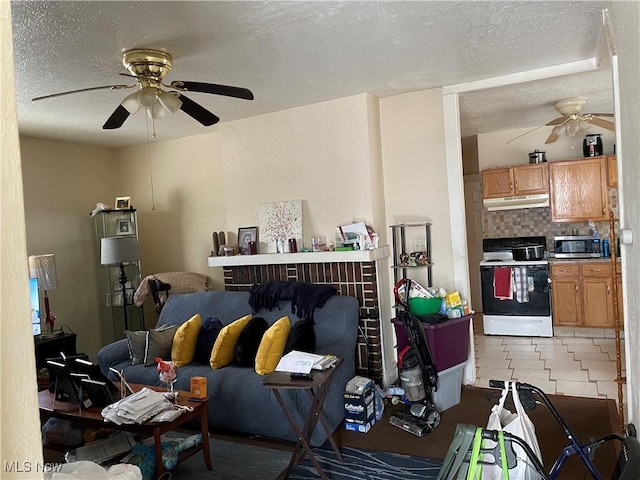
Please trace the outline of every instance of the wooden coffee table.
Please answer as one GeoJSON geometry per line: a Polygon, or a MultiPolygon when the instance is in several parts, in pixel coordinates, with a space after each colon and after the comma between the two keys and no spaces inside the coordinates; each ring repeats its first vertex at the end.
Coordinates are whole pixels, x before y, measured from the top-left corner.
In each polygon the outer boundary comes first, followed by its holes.
{"type": "MultiPolygon", "coordinates": [[[[140,424],[127,424],[117,425],[111,422],[106,422],[101,414],[102,408],[94,407],[84,410],[80,410],[78,405],[68,402],[57,400],[54,407],[54,394],[44,389],[38,395],[39,405],[41,416],[59,418],[87,425],[97,426],[139,434],[146,436],[153,436],[154,441],[156,464],[156,478],[163,474],[165,470],[162,462],[161,435],[167,432],[175,430],[186,422],[195,418],[200,418],[201,427],[202,443],[179,453],[178,464],[202,450],[205,463],[208,470],[212,470],[209,446],[207,407],[208,397],[196,402],[188,400],[190,393],[180,390],[177,403],[181,405],[191,407],[192,411],[186,410],[172,422],[147,422],[140,424]]],[[[137,391],[141,389],[146,385],[131,384],[132,390],[137,391]]],[[[148,388],[159,391],[165,391],[159,387],[147,386],[148,388]]]]}

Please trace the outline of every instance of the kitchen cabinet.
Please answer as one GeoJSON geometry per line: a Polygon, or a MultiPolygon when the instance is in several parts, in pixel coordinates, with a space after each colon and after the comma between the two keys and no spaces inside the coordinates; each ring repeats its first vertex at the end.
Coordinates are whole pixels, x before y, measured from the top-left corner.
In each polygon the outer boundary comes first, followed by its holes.
{"type": "Polygon", "coordinates": [[[609,188],[617,188],[618,183],[617,174],[617,159],[616,155],[608,155],[607,158],[607,184],[609,188]]]}
{"type": "Polygon", "coordinates": [[[549,164],[551,222],[575,222],[604,221],[608,219],[607,170],[606,157],[592,157],[585,159],[554,162],[549,164]]]}
{"type": "Polygon", "coordinates": [[[612,328],[614,324],[613,295],[613,273],[611,263],[607,261],[601,262],[590,262],[567,264],[551,264],[551,270],[553,301],[553,321],[555,326],[565,326],[603,328],[612,328]]]}
{"type": "Polygon", "coordinates": [[[549,184],[548,163],[539,163],[505,168],[487,169],[482,172],[483,198],[493,198],[528,195],[545,193],[549,193],[549,184]]]}

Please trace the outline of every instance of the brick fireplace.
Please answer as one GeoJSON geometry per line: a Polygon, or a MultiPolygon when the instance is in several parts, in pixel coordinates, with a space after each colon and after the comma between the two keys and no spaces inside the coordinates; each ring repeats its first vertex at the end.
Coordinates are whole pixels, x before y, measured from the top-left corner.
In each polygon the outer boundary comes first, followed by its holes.
{"type": "Polygon", "coordinates": [[[253,284],[274,281],[296,281],[332,285],[340,294],[354,296],[360,303],[359,327],[356,352],[356,373],[373,379],[380,384],[383,379],[383,363],[381,325],[381,303],[386,301],[386,292],[380,292],[380,283],[379,268],[389,268],[386,260],[381,266],[379,261],[389,256],[388,248],[383,247],[378,251],[356,252],[330,252],[283,254],[271,254],[229,257],[209,257],[209,266],[221,266],[223,270],[225,291],[249,291],[253,284]]]}

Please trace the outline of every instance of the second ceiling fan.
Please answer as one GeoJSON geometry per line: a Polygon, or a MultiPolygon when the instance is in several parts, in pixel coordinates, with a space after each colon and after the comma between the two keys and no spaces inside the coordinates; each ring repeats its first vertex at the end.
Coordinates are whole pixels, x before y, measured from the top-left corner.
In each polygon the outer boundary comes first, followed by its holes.
{"type": "Polygon", "coordinates": [[[196,92],[220,95],[248,100],[254,100],[253,93],[247,88],[192,81],[172,81],[169,85],[162,83],[172,68],[172,57],[168,52],[152,49],[134,49],[123,52],[122,63],[129,73],[120,75],[136,78],[136,83],[132,85],[110,85],[86,88],[58,93],[34,98],[34,101],[87,91],[103,89],[117,90],[138,87],[136,91],[124,98],[104,124],[102,129],[116,129],[121,127],[130,115],[137,113],[141,108],[146,110],[149,117],[153,119],[162,117],[167,111],[174,113],[179,109],[206,127],[219,122],[220,118],[199,104],[187,97],[183,92],[196,92]]]}
{"type": "Polygon", "coordinates": [[[544,143],[549,144],[555,142],[560,136],[564,134],[571,137],[584,130],[590,125],[594,125],[612,131],[616,130],[613,122],[597,117],[613,117],[613,114],[603,113],[582,113],[582,110],[586,104],[587,97],[571,97],[554,102],[554,108],[562,115],[547,123],[546,126],[554,126],[551,133],[544,143]]]}

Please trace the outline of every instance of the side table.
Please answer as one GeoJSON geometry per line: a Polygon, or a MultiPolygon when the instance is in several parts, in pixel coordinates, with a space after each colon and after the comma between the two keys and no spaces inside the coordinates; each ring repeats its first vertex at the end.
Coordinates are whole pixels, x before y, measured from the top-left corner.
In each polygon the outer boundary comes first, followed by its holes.
{"type": "Polygon", "coordinates": [[[343,458],[333,438],[332,433],[322,413],[322,407],[330,386],[332,377],[335,371],[342,364],[343,360],[339,358],[334,366],[324,371],[313,371],[313,380],[292,379],[288,372],[274,372],[266,376],[262,383],[266,387],[272,390],[286,417],[298,438],[289,465],[279,478],[288,478],[293,469],[306,453],[322,479],[328,480],[326,475],[312,451],[309,442],[318,421],[322,424],[334,452],[339,461],[343,464],[343,458]],[[309,396],[311,403],[302,427],[297,424],[281,394],[282,390],[289,389],[304,390],[309,396]]]}

